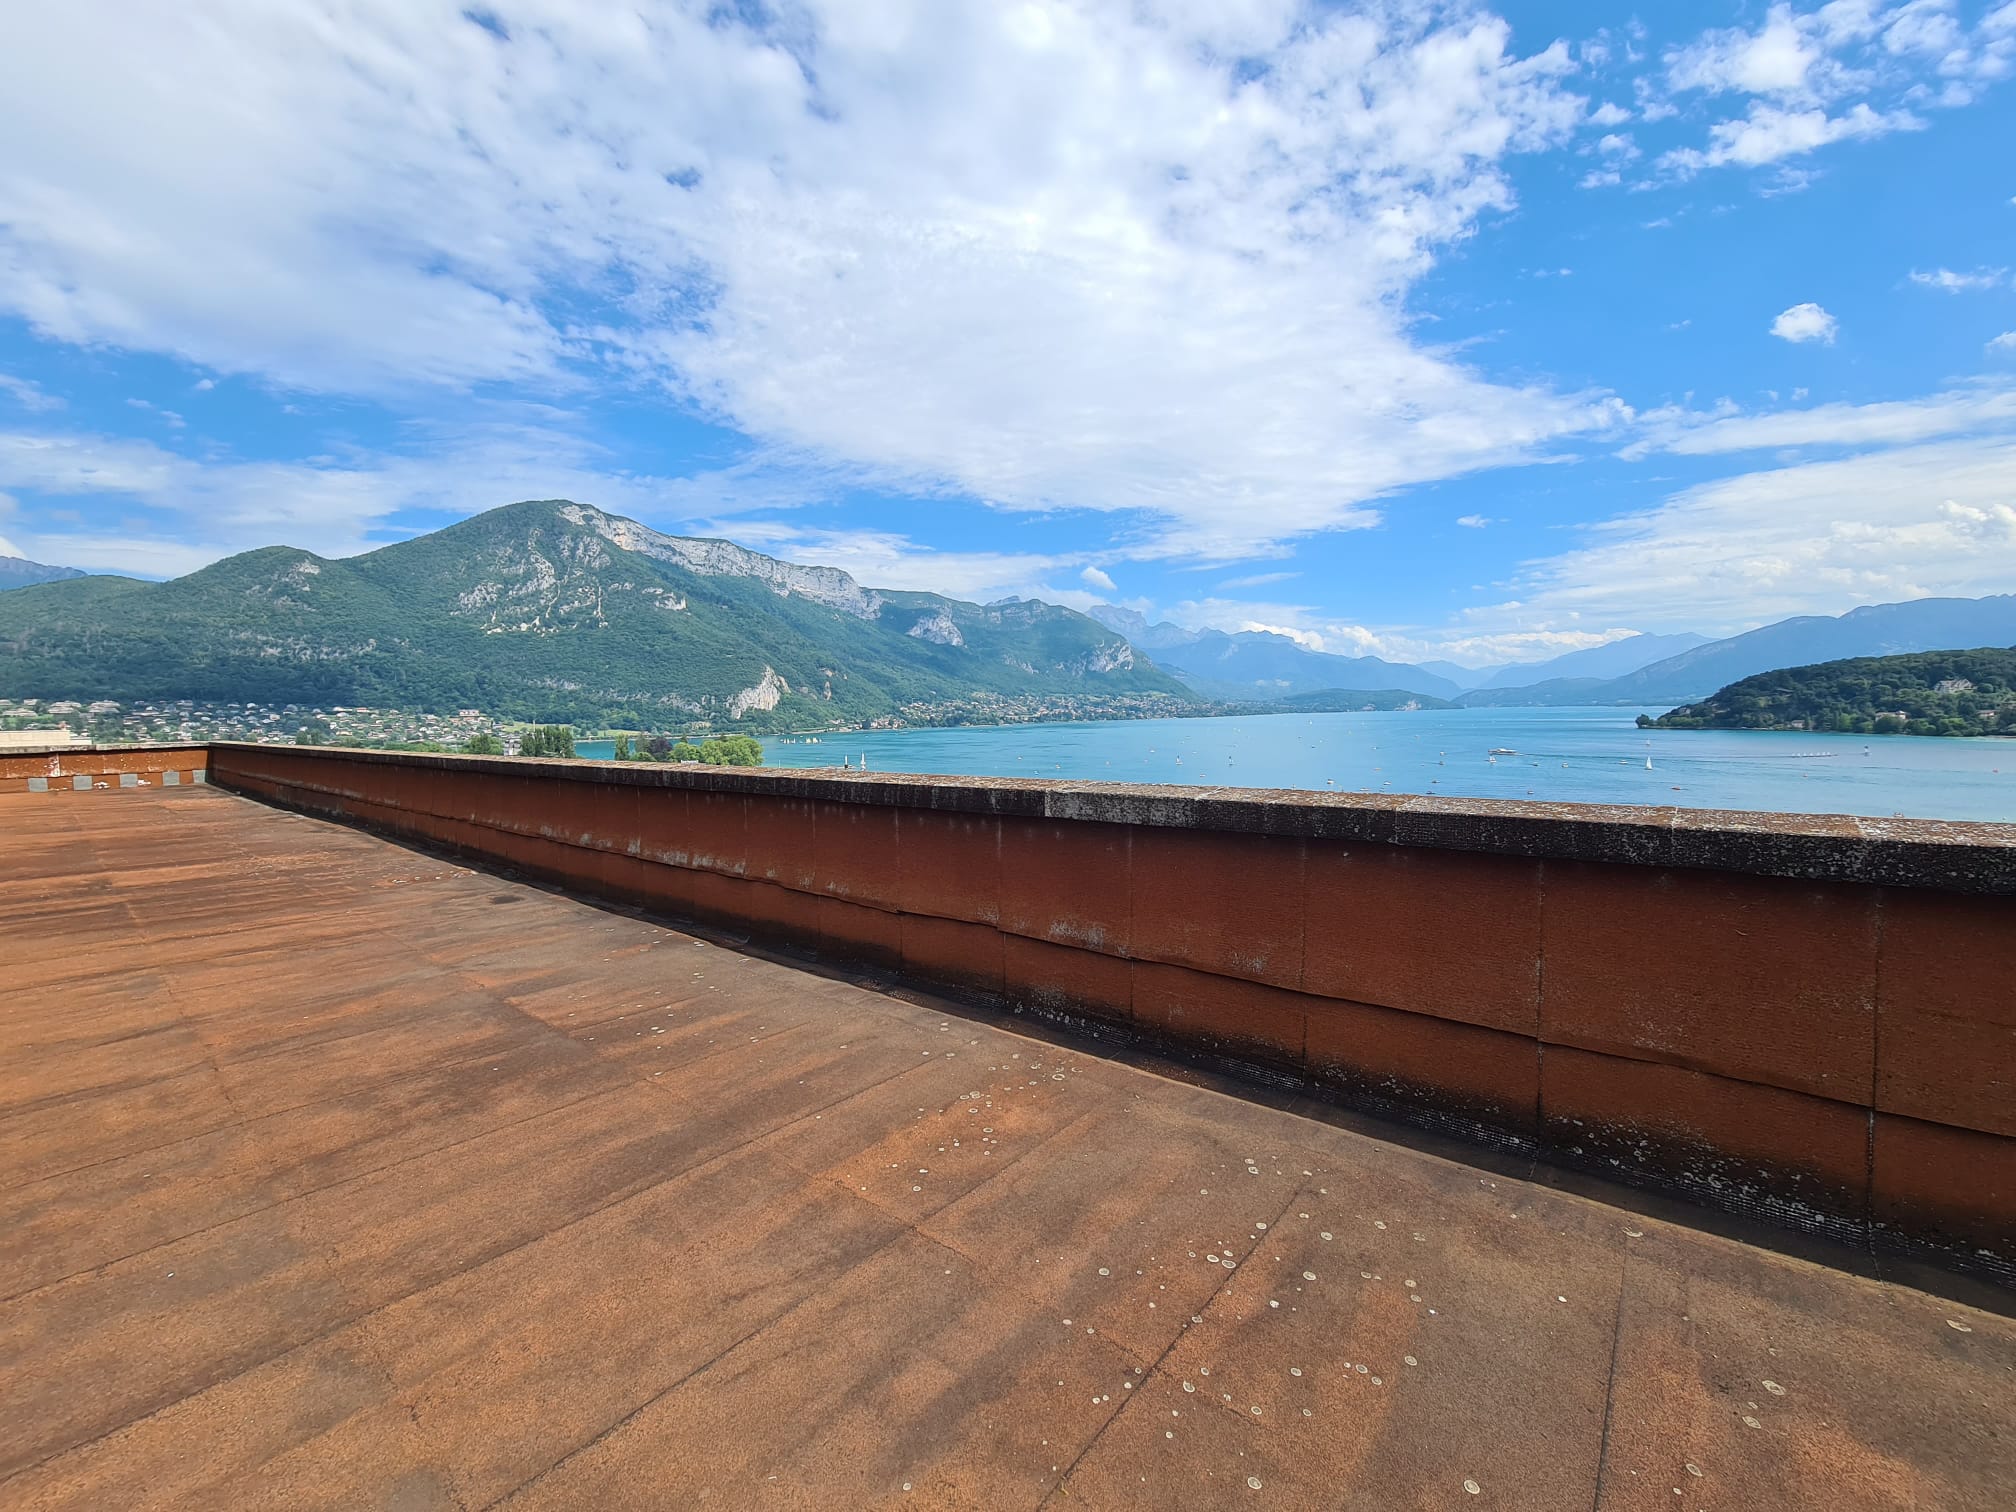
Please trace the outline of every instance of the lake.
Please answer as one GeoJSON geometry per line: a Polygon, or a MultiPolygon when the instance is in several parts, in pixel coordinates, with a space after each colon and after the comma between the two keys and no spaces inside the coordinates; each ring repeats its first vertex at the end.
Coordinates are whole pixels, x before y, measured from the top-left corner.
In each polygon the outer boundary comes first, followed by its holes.
{"type": "MultiPolygon", "coordinates": [[[[1397,793],[1798,812],[2016,821],[2016,739],[1827,736],[1795,733],[1639,730],[1634,716],[1663,709],[1517,708],[1375,713],[1334,713],[868,732],[823,736],[817,744],[780,737],[763,741],[771,767],[808,768],[866,760],[870,771],[1397,793]]],[[[581,742],[583,757],[608,757],[611,742],[581,742]]]]}

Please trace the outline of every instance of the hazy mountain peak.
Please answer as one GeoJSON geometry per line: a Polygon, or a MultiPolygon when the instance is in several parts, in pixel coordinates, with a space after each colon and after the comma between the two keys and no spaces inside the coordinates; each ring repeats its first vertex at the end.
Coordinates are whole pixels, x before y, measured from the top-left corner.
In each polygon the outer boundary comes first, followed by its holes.
{"type": "Polygon", "coordinates": [[[1152,624],[1140,612],[1114,604],[1095,604],[1086,611],[1089,616],[1105,626],[1122,634],[1138,649],[1153,652],[1192,645],[1205,633],[1188,630],[1166,621],[1152,624]]]}
{"type": "Polygon", "coordinates": [[[44,564],[18,556],[0,555],[0,591],[45,582],[60,581],[87,575],[78,569],[44,564]]]}
{"type": "Polygon", "coordinates": [[[1478,685],[1490,689],[1523,687],[1566,678],[1613,678],[1625,676],[1653,663],[1707,643],[1709,638],[1693,632],[1650,634],[1640,632],[1600,645],[1562,654],[1544,661],[1500,667],[1478,685]]]}

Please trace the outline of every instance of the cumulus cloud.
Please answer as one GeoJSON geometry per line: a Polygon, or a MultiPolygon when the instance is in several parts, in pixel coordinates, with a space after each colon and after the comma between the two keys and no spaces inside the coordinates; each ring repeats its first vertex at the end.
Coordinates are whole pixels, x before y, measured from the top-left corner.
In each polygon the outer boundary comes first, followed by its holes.
{"type": "Polygon", "coordinates": [[[1576,623],[1575,613],[1533,614],[1517,604],[1500,604],[1469,612],[1447,625],[1370,625],[1342,618],[1305,604],[1252,601],[1212,597],[1171,604],[1163,616],[1186,628],[1268,632],[1288,636],[1307,648],[1343,656],[1373,656],[1409,663],[1446,658],[1470,667],[1539,660],[1604,644],[1637,632],[1621,625],[1603,626],[1576,623]]]}
{"type": "Polygon", "coordinates": [[[1832,344],[1839,328],[1837,319],[1816,303],[1807,302],[1789,308],[1777,315],[1770,328],[1770,334],[1794,344],[1816,341],[1832,344]]]}
{"type": "Polygon", "coordinates": [[[2004,332],[1985,343],[1990,351],[2016,351],[2016,331],[2004,332]]]}
{"type": "Polygon", "coordinates": [[[1080,578],[1088,587],[1106,593],[1111,593],[1117,591],[1115,582],[1106,572],[1096,566],[1088,565],[1080,572],[1080,578]]]}
{"type": "Polygon", "coordinates": [[[1094,594],[1050,585],[1054,574],[1071,571],[1079,562],[1069,555],[981,551],[944,551],[925,546],[898,532],[858,529],[805,527],[794,522],[752,521],[736,523],[726,532],[745,546],[801,564],[838,567],[870,587],[935,593],[982,603],[1009,597],[1038,597],[1083,609],[1095,601],[1094,594]]]}
{"type": "Polygon", "coordinates": [[[1308,532],[1371,525],[1391,490],[1536,456],[1555,438],[1608,424],[1615,406],[1491,376],[1422,340],[1402,303],[1441,251],[1511,204],[1509,159],[1565,141],[1584,118],[1563,46],[1520,57],[1505,23],[1459,0],[1335,8],[1301,0],[1160,6],[813,0],[766,9],[687,0],[645,10],[499,0],[477,16],[446,0],[349,0],[337,19],[317,0],[220,0],[201,9],[78,0],[13,16],[0,66],[0,134],[17,146],[0,166],[0,307],[61,341],[116,343],[301,388],[377,394],[510,383],[555,395],[619,384],[656,388],[804,468],[843,468],[888,486],[1018,508],[1138,511],[1163,552],[1223,557],[1308,532]]]}
{"type": "Polygon", "coordinates": [[[1493,523],[1489,517],[1473,513],[1458,517],[1455,523],[1462,527],[1473,529],[1484,529],[1493,523]]]}
{"type": "Polygon", "coordinates": [[[45,531],[30,541],[44,560],[159,576],[179,575],[241,550],[284,543],[332,556],[351,555],[397,537],[386,525],[403,513],[463,516],[522,498],[572,497],[615,512],[665,523],[707,522],[717,532],[738,507],[767,508],[804,501],[808,495],[773,492],[762,479],[742,498],[734,470],[696,478],[655,477],[616,469],[596,447],[559,426],[502,421],[452,434],[419,434],[413,453],[324,456],[305,461],[249,461],[187,456],[153,442],[80,431],[0,430],[0,487],[98,505],[93,516],[117,515],[119,527],[45,531]]]}
{"type": "MultiPolygon", "coordinates": [[[[1812,153],[1833,143],[1925,128],[1923,109],[1969,105],[1982,87],[2007,75],[2016,56],[2016,32],[2001,8],[1968,31],[1945,0],[1831,0],[1805,9],[1785,2],[1771,6],[1759,26],[1714,29],[1665,55],[1664,94],[1648,84],[1652,98],[1736,96],[1747,100],[1742,114],[1711,122],[1705,146],[1681,146],[1663,155],[1659,165],[1681,178],[1723,166],[1759,167],[1812,153]]],[[[1794,171],[1785,187],[1802,187],[1806,176],[1794,171]]]]}
{"type": "Polygon", "coordinates": [[[1810,152],[1837,141],[1878,136],[1901,130],[1922,130],[1926,122],[1908,111],[1880,112],[1861,102],[1842,114],[1832,117],[1823,109],[1787,110],[1768,105],[1754,105],[1745,118],[1721,122],[1711,128],[1707,149],[1678,148],[1662,157],[1662,164],[1685,174],[1730,164],[1756,167],[1810,152]]]}

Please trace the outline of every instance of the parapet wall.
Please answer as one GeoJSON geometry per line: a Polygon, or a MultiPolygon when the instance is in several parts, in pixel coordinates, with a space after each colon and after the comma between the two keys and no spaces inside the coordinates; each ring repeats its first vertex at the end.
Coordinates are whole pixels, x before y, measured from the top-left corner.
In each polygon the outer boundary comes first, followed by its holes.
{"type": "Polygon", "coordinates": [[[66,793],[125,791],[149,787],[200,784],[207,780],[208,747],[200,744],[184,745],[99,747],[91,746],[64,746],[41,749],[0,749],[0,794],[21,792],[66,793]]]}
{"type": "Polygon", "coordinates": [[[2016,1281],[2016,826],[1134,786],[765,772],[213,745],[211,778],[232,790],[503,863],[581,891],[727,927],[778,947],[888,968],[924,983],[1224,1057],[1323,1088],[1343,1100],[1811,1228],[1941,1252],[2016,1281]]]}

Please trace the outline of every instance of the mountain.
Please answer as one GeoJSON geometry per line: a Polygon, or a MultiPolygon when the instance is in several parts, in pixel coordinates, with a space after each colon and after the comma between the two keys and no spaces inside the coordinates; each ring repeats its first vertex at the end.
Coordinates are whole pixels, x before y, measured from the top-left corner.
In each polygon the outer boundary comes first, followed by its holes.
{"type": "Polygon", "coordinates": [[[451,710],[470,706],[508,717],[662,727],[707,721],[741,731],[857,724],[898,717],[912,722],[1192,707],[1191,695],[1119,636],[1077,612],[1028,599],[981,606],[929,594],[870,590],[834,568],[795,566],[722,541],[672,537],[586,506],[562,500],[517,503],[358,557],[330,560],[287,546],[248,551],[166,584],[100,576],[40,584],[0,596],[0,691],[15,696],[210,700],[451,710]]]}
{"type": "Polygon", "coordinates": [[[1605,683],[1598,702],[1672,705],[1692,701],[1757,673],[1852,658],[1891,656],[1958,646],[1997,646],[2016,643],[2016,594],[1971,599],[1933,598],[1857,608],[1837,617],[1805,616],[1785,620],[1727,639],[1706,643],[1605,683]]]}
{"type": "Polygon", "coordinates": [[[2016,735],[2016,649],[1986,648],[1840,660],[1770,671],[1740,680],[1707,698],[1675,709],[1655,719],[1640,715],[1640,726],[1670,729],[1771,729],[1863,734],[1966,735],[2016,735]]]}
{"type": "Polygon", "coordinates": [[[1504,669],[1497,667],[1473,668],[1443,660],[1429,660],[1417,664],[1424,670],[1444,678],[1463,691],[1487,685],[1495,674],[1504,669]]]}
{"type": "Polygon", "coordinates": [[[1462,694],[1457,701],[1461,707],[1583,706],[1613,701],[1605,697],[1612,680],[1601,678],[1554,678],[1528,687],[1473,689],[1462,694]]]}
{"type": "Polygon", "coordinates": [[[1344,690],[1400,690],[1442,699],[1453,698],[1459,690],[1454,682],[1418,666],[1369,657],[1351,658],[1310,650],[1286,636],[1262,631],[1230,633],[1214,630],[1188,631],[1167,623],[1151,625],[1137,612],[1102,603],[1087,611],[1094,619],[1126,636],[1139,649],[1154,653],[1157,663],[1201,696],[1233,700],[1275,699],[1297,694],[1344,690]]]}
{"type": "Polygon", "coordinates": [[[1096,604],[1086,612],[1091,618],[1123,635],[1139,650],[1152,652],[1189,646],[1198,639],[1199,633],[1183,629],[1166,621],[1151,625],[1141,613],[1118,606],[1105,604],[1096,604]]]}
{"type": "Polygon", "coordinates": [[[1471,686],[1491,689],[1528,687],[1557,679],[1615,679],[1708,643],[1708,637],[1690,632],[1669,635],[1636,634],[1606,644],[1564,654],[1546,661],[1501,667],[1471,686]]]}
{"type": "Polygon", "coordinates": [[[86,575],[78,569],[46,565],[15,556],[0,555],[0,591],[42,583],[77,578],[86,575]]]}

